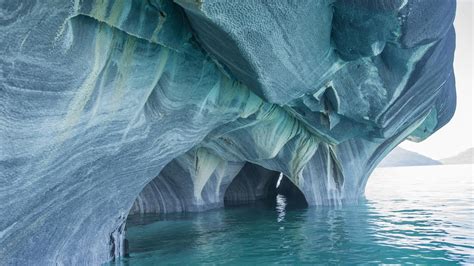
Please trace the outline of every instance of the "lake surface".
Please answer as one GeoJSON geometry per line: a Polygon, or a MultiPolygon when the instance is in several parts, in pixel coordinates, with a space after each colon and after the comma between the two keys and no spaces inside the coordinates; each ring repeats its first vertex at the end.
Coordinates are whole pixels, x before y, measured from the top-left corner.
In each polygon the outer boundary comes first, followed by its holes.
{"type": "Polygon", "coordinates": [[[285,264],[318,263],[322,264],[391,263],[448,264],[474,264],[474,181],[472,165],[454,165],[450,166],[435,166],[380,168],[376,170],[369,180],[366,193],[367,200],[356,205],[336,208],[314,208],[287,210],[285,198],[280,196],[275,206],[259,205],[218,210],[201,213],[158,216],[129,216],[127,236],[131,256],[115,263],[127,265],[184,264],[259,264],[280,263],[285,264]]]}

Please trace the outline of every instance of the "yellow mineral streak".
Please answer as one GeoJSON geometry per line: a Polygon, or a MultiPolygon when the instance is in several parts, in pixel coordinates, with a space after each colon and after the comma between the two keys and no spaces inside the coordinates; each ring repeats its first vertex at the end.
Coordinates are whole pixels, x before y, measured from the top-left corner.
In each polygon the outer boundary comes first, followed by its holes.
{"type": "Polygon", "coordinates": [[[125,1],[121,0],[123,1],[114,1],[114,2],[109,15],[108,21],[110,21],[110,24],[115,25],[119,25],[123,22],[121,22],[121,18],[124,14],[128,14],[131,6],[131,1],[125,1]],[[127,8],[125,8],[125,4],[127,4],[127,8]]]}
{"type": "Polygon", "coordinates": [[[137,107],[137,111],[131,119],[122,137],[122,143],[126,138],[128,133],[134,124],[141,113],[143,113],[143,109],[150,96],[157,85],[164,71],[166,65],[168,61],[170,53],[169,49],[165,47],[161,47],[160,51],[160,55],[158,56],[159,60],[155,66],[155,70],[151,73],[155,73],[154,78],[150,85],[146,90],[144,95],[143,95],[141,103],[137,107]]]}
{"type": "Polygon", "coordinates": [[[112,102],[113,108],[111,108],[115,111],[118,109],[123,99],[125,92],[126,83],[129,79],[129,76],[132,70],[131,68],[133,61],[133,56],[136,48],[137,42],[136,38],[127,35],[127,38],[123,47],[123,51],[119,61],[117,65],[118,69],[118,76],[114,84],[115,89],[113,94],[111,104],[112,102]]]}
{"type": "Polygon", "coordinates": [[[317,150],[319,145],[320,141],[317,137],[306,131],[303,131],[302,137],[300,137],[297,146],[292,155],[291,161],[289,162],[290,170],[290,174],[289,178],[299,187],[301,185],[300,179],[301,173],[307,163],[312,157],[317,150]]]}
{"type": "Polygon", "coordinates": [[[166,19],[165,17],[160,15],[159,18],[159,22],[153,32],[151,37],[151,41],[157,43],[159,42],[158,35],[161,30],[166,19]]]}
{"type": "MultiPolygon", "coordinates": [[[[110,2],[107,0],[96,0],[92,6],[93,6],[92,10],[91,11],[91,16],[92,16],[99,19],[99,20],[102,19],[101,21],[105,21],[104,18],[106,18],[108,2],[110,2]]],[[[122,1],[118,1],[116,2],[120,2],[122,1]]]]}
{"type": "Polygon", "coordinates": [[[90,72],[76,93],[69,106],[67,114],[63,122],[63,131],[60,139],[62,143],[69,135],[72,128],[76,126],[80,119],[82,111],[89,100],[95,88],[98,78],[106,63],[110,53],[112,41],[112,33],[109,28],[105,27],[101,24],[97,28],[94,52],[93,54],[94,58],[91,71],[90,72]]]}
{"type": "Polygon", "coordinates": [[[197,202],[197,203],[202,202],[202,197],[201,193],[205,185],[217,167],[223,161],[219,157],[211,153],[205,148],[198,148],[196,152],[195,161],[195,174],[193,178],[194,190],[194,196],[197,202]]]}

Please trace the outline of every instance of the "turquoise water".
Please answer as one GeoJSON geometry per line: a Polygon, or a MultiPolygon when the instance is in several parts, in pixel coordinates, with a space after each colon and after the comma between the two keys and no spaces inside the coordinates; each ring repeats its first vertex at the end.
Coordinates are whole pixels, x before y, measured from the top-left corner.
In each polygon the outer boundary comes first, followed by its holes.
{"type": "Polygon", "coordinates": [[[129,216],[127,236],[131,256],[122,260],[119,264],[140,265],[173,264],[257,264],[280,263],[284,264],[319,263],[323,264],[394,263],[441,264],[474,263],[474,207],[473,170],[472,165],[437,166],[385,168],[377,169],[370,179],[366,192],[367,200],[356,205],[333,208],[286,209],[284,197],[279,197],[275,206],[257,205],[191,214],[180,214],[161,216],[129,216]]]}

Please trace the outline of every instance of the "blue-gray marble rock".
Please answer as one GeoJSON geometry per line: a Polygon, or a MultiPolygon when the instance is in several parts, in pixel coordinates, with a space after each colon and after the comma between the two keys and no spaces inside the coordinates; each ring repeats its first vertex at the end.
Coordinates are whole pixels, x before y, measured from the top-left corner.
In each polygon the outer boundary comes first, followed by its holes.
{"type": "Polygon", "coordinates": [[[7,0],[0,4],[0,265],[97,265],[123,255],[125,219],[129,213],[199,211],[223,206],[224,201],[250,201],[265,196],[266,188],[281,173],[289,178],[303,194],[308,205],[334,205],[358,201],[363,195],[368,176],[381,159],[403,140],[421,141],[447,123],[455,110],[455,84],[452,65],[455,45],[454,22],[455,0],[328,0],[312,1],[140,0],[65,0],[29,1],[7,0]]]}

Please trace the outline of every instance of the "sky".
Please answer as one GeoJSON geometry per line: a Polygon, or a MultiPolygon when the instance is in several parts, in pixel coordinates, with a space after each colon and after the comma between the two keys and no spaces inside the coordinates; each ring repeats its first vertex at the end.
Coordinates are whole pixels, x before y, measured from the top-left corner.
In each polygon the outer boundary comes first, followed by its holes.
{"type": "Polygon", "coordinates": [[[456,17],[454,22],[456,33],[456,46],[454,64],[454,69],[456,81],[457,101],[456,111],[451,121],[423,142],[417,143],[406,141],[399,146],[405,149],[413,151],[435,159],[441,159],[455,155],[473,146],[473,107],[474,99],[473,94],[474,74],[473,67],[474,55],[473,51],[474,47],[473,39],[474,31],[474,11],[474,0],[458,0],[457,3],[456,17]]]}

